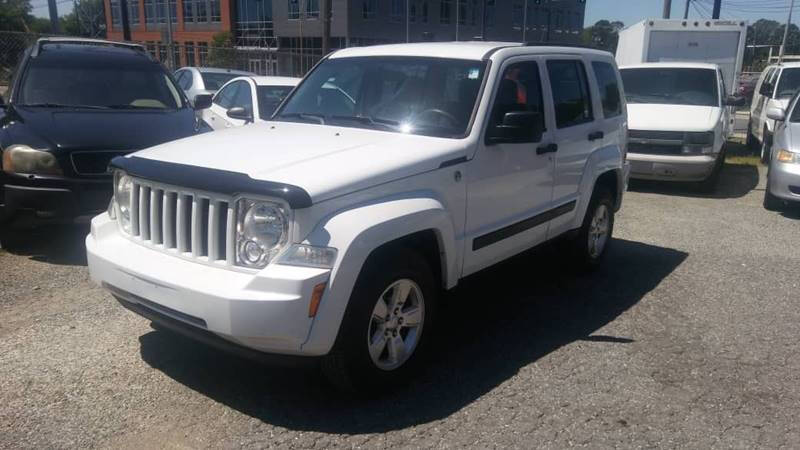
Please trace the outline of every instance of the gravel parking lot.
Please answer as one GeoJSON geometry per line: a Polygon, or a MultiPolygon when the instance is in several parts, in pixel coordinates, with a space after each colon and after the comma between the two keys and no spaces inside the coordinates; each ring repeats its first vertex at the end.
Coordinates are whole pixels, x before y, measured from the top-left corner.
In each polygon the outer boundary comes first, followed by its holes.
{"type": "Polygon", "coordinates": [[[800,265],[800,212],[770,213],[761,208],[765,172],[750,166],[727,166],[718,192],[711,196],[649,183],[634,185],[616,222],[616,240],[603,269],[591,275],[577,276],[555,248],[542,248],[474,277],[450,295],[436,358],[417,382],[373,400],[355,400],[336,394],[314,370],[267,368],[237,359],[152,328],[149,323],[118,306],[109,295],[89,282],[82,242],[86,228],[46,229],[7,236],[0,254],[0,447],[276,447],[297,448],[419,446],[540,447],[796,447],[800,439],[800,316],[797,269],[800,265]]]}

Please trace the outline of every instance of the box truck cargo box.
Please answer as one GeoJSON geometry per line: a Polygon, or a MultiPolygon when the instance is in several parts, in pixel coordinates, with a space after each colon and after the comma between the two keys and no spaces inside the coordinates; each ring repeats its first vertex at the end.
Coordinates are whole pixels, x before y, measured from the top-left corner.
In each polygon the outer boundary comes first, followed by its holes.
{"type": "Polygon", "coordinates": [[[738,84],[738,75],[741,71],[745,47],[747,22],[737,20],[682,20],[653,19],[640,22],[620,31],[616,57],[618,65],[625,66],[651,62],[694,62],[713,63],[720,66],[728,93],[734,94],[738,84]]]}

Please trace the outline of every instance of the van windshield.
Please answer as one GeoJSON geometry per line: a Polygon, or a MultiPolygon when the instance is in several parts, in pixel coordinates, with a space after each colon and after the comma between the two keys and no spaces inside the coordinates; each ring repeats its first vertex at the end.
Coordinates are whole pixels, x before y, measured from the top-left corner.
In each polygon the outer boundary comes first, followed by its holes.
{"type": "Polygon", "coordinates": [[[687,68],[633,68],[620,70],[623,81],[627,103],[671,104],[682,105],[719,106],[719,98],[716,71],[711,69],[687,68]]]}
{"type": "Polygon", "coordinates": [[[417,57],[352,57],[328,59],[312,72],[286,101],[273,120],[298,121],[442,137],[459,137],[467,133],[487,63],[480,61],[417,57]]]}
{"type": "Polygon", "coordinates": [[[776,92],[776,98],[784,98],[791,97],[800,87],[800,68],[787,68],[782,71],[776,92]]]}

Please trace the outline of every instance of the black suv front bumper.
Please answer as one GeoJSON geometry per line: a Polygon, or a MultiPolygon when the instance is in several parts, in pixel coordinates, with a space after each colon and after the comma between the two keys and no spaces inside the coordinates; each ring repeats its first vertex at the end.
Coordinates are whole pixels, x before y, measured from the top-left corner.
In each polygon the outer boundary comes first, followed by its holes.
{"type": "Polygon", "coordinates": [[[0,220],[6,221],[29,220],[35,222],[70,222],[80,218],[95,215],[106,209],[112,195],[112,181],[110,177],[104,176],[93,179],[84,179],[46,176],[9,174],[0,170],[0,220]]]}

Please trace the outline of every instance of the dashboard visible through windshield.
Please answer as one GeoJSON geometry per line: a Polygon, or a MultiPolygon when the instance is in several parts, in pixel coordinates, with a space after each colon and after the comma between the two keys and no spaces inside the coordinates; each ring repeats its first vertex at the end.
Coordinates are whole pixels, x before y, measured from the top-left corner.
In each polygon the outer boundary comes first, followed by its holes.
{"type": "Polygon", "coordinates": [[[287,100],[273,120],[296,121],[351,127],[367,128],[395,132],[444,137],[458,137],[467,134],[487,63],[480,61],[416,57],[355,57],[329,59],[317,67],[287,100]]]}
{"type": "Polygon", "coordinates": [[[628,103],[668,104],[704,106],[719,106],[719,96],[716,70],[696,68],[632,68],[620,70],[623,81],[626,99],[628,103]]]}

